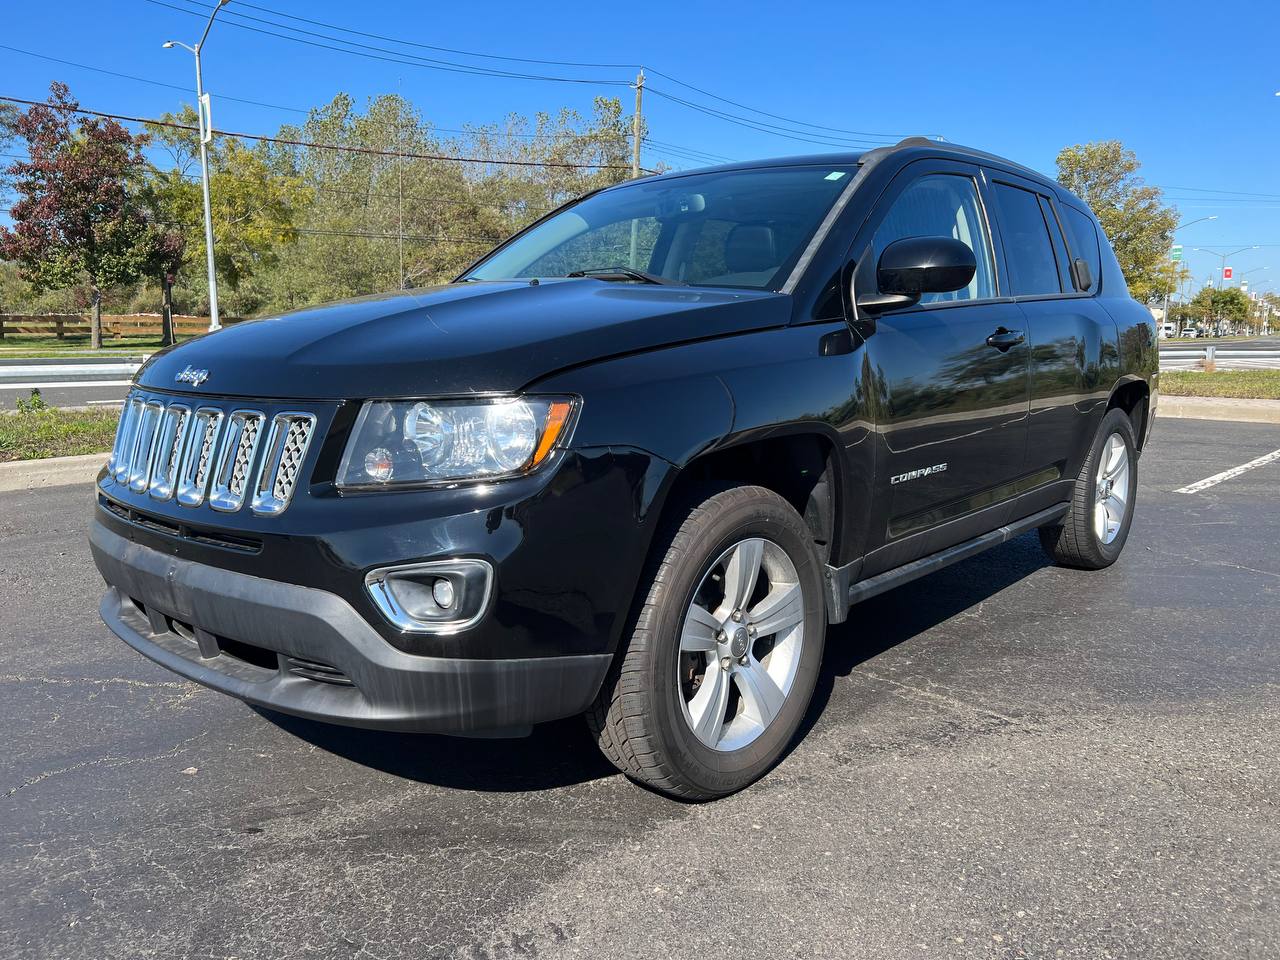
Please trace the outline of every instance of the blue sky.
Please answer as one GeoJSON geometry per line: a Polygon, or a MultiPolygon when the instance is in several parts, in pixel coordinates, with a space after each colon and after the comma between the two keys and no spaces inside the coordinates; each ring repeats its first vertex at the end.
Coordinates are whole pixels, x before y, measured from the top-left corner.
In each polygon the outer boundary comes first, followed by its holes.
{"type": "MultiPolygon", "coordinates": [[[[1220,261],[1190,248],[1260,246],[1230,258],[1236,273],[1280,291],[1280,61],[1271,52],[1280,33],[1280,3],[1244,2],[1221,6],[1190,2],[954,3],[696,4],[649,1],[639,5],[506,2],[427,4],[405,0],[368,0],[359,4],[322,0],[231,0],[206,46],[205,70],[218,128],[267,133],[302,115],[232,102],[227,95],[301,109],[325,102],[341,90],[362,99],[399,88],[440,128],[571,106],[588,113],[594,94],[621,95],[629,113],[633,93],[625,87],[479,76],[366,59],[232,27],[233,14],[279,20],[274,11],[425,44],[503,56],[613,64],[641,63],[707,91],[797,123],[879,134],[933,134],[998,153],[1050,173],[1058,148],[1093,139],[1118,138],[1139,154],[1147,181],[1164,187],[1188,221],[1216,214],[1218,220],[1191,225],[1177,234],[1200,285],[1220,261]]],[[[185,87],[193,81],[190,55],[159,47],[169,37],[195,42],[204,19],[148,0],[70,1],[37,4],[4,0],[0,45],[185,87]]],[[[85,107],[133,115],[154,115],[178,105],[182,92],[65,66],[0,48],[0,95],[41,99],[51,79],[65,79],[85,107]]],[[[653,94],[645,100],[651,136],[659,142],[737,159],[838,149],[793,140],[706,115],[653,94]]],[[[406,54],[521,72],[621,81],[635,76],[628,67],[573,68],[484,59],[403,46],[406,54]]],[[[652,88],[768,125],[782,122],[710,98],[652,74],[652,88]]],[[[176,8],[201,9],[202,0],[162,0],[176,8]]],[[[644,162],[697,163],[649,152],[644,162]]],[[[386,41],[346,35],[349,40],[387,48],[386,41]]],[[[807,127],[814,137],[845,136],[807,127]]],[[[300,29],[333,32],[293,21],[300,29]]]]}

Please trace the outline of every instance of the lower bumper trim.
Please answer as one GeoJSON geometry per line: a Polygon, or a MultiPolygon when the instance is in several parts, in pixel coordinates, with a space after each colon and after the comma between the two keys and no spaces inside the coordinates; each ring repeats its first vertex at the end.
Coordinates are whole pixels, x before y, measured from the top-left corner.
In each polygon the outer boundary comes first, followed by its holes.
{"type": "Polygon", "coordinates": [[[327,591],[254,577],[181,559],[134,542],[95,522],[89,537],[96,565],[110,586],[100,605],[103,620],[119,638],[157,663],[196,682],[263,707],[317,720],[392,730],[469,734],[520,728],[586,711],[597,692],[612,658],[608,654],[512,659],[463,659],[416,656],[393,649],[348,603],[327,591]],[[313,675],[315,664],[334,672],[328,680],[313,675]],[[312,664],[311,670],[295,670],[298,660],[312,664]]]}

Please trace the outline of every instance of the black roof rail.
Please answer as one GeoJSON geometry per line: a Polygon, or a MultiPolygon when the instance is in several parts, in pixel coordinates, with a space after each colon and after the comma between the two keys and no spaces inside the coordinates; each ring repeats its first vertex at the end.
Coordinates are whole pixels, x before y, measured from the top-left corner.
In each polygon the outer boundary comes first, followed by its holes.
{"type": "Polygon", "coordinates": [[[922,136],[908,136],[894,144],[875,148],[863,154],[860,162],[874,164],[889,155],[900,150],[918,147],[929,147],[938,149],[948,154],[966,156],[975,159],[999,164],[1041,181],[1060,186],[1054,177],[1003,157],[981,150],[955,143],[922,136]]]}

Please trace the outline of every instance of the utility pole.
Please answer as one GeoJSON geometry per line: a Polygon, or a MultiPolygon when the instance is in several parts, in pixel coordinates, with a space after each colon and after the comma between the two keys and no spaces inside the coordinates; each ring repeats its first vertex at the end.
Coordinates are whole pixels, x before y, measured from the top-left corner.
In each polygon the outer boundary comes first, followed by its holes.
{"type": "MultiPolygon", "coordinates": [[[[642,103],[645,78],[643,68],[641,68],[635,83],[635,109],[633,120],[632,179],[638,178],[640,174],[641,140],[642,132],[642,103]]],[[[638,269],[638,220],[633,217],[631,225],[629,266],[633,269],[638,269]]]]}
{"type": "Polygon", "coordinates": [[[632,167],[632,178],[638,178],[640,174],[641,142],[642,132],[642,103],[645,80],[646,79],[642,68],[637,77],[635,85],[635,110],[633,118],[633,144],[632,167]]]}

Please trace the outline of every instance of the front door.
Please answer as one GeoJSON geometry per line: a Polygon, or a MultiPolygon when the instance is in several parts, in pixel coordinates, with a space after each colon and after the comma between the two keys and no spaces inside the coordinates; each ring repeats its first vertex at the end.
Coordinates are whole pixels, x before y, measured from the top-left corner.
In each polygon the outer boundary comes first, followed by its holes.
{"type": "MultiPolygon", "coordinates": [[[[873,514],[884,521],[878,550],[869,551],[863,575],[870,575],[962,541],[1000,525],[1024,469],[1028,411],[1028,356],[1024,314],[1000,289],[979,171],[962,163],[923,160],[904,169],[888,190],[856,246],[876,261],[886,245],[909,236],[949,236],[973,248],[978,267],[968,287],[948,293],[926,294],[915,308],[882,314],[866,346],[877,389],[877,477],[879,508],[873,514]]],[[[860,283],[875,272],[858,270],[860,283]]]]}

